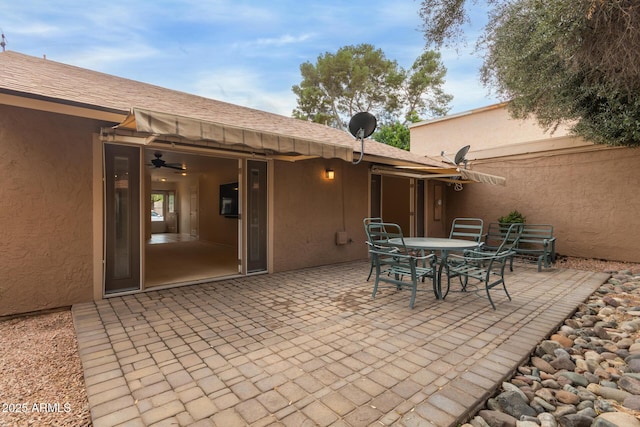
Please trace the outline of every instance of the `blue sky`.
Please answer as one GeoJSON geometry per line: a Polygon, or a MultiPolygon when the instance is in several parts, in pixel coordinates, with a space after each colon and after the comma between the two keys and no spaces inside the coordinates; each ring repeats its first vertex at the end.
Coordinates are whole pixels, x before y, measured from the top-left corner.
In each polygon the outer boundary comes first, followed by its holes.
{"type": "MultiPolygon", "coordinates": [[[[336,51],[342,46],[369,43],[383,50],[387,58],[396,60],[402,67],[408,68],[424,49],[418,0],[329,0],[319,1],[297,0],[146,0],[112,1],[98,0],[0,0],[0,27],[7,39],[7,49],[60,62],[203,96],[289,116],[296,105],[296,99],[290,88],[301,81],[299,66],[305,62],[315,63],[319,55],[336,51]]],[[[478,29],[467,28],[469,44],[456,50],[441,50],[443,63],[448,68],[445,90],[454,96],[450,115],[498,102],[479,81],[480,59],[472,52],[478,29]]]]}

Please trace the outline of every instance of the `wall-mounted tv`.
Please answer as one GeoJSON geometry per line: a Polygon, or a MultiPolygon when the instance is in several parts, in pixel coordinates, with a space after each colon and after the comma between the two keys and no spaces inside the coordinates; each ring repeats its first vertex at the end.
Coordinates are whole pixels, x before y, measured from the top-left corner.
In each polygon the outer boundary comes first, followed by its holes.
{"type": "Polygon", "coordinates": [[[238,217],[238,182],[225,184],[220,185],[220,215],[227,217],[238,217]]]}

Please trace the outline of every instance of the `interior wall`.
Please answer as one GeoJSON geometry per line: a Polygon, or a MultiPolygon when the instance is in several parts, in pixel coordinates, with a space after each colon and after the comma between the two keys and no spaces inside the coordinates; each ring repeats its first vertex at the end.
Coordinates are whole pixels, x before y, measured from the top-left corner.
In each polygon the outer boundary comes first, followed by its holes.
{"type": "Polygon", "coordinates": [[[238,237],[238,219],[220,215],[219,197],[220,193],[220,185],[229,183],[238,182],[238,161],[232,159],[212,158],[207,161],[210,166],[210,172],[203,173],[199,175],[198,183],[199,187],[199,238],[213,243],[227,245],[237,247],[238,237]]]}
{"type": "Polygon", "coordinates": [[[484,184],[467,184],[460,193],[448,188],[448,223],[457,216],[478,216],[484,219],[485,225],[514,210],[521,212],[529,223],[553,224],[557,252],[563,255],[633,262],[640,262],[638,239],[640,200],[637,196],[637,190],[640,186],[640,149],[633,148],[616,149],[524,159],[503,159],[488,161],[476,166],[474,170],[507,177],[507,186],[492,186],[484,184]]]}
{"type": "Polygon", "coordinates": [[[0,106],[0,169],[3,177],[0,186],[0,223],[2,227],[2,244],[0,248],[0,316],[63,306],[92,300],[93,269],[92,234],[93,207],[92,134],[105,125],[95,121],[7,106],[0,106]]]}
{"type": "Polygon", "coordinates": [[[191,230],[191,220],[190,216],[191,212],[191,193],[193,187],[197,192],[198,178],[199,177],[187,175],[184,179],[180,179],[176,184],[177,193],[178,217],[178,229],[181,234],[190,234],[191,230]]]}
{"type": "Polygon", "coordinates": [[[366,239],[362,222],[368,213],[368,164],[364,163],[357,165],[334,159],[315,159],[295,162],[274,161],[274,170],[273,201],[275,214],[273,220],[273,265],[275,271],[281,271],[348,261],[367,258],[366,239]],[[344,231],[348,243],[341,245],[336,244],[336,235],[337,231],[344,231]],[[327,180],[324,173],[327,168],[335,170],[335,180],[327,180]]]}

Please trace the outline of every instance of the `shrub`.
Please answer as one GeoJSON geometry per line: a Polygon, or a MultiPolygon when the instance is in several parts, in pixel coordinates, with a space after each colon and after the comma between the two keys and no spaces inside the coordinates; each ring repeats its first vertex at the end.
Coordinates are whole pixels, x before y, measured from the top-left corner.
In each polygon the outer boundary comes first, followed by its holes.
{"type": "Polygon", "coordinates": [[[526,221],[526,217],[516,210],[511,211],[508,215],[500,217],[498,220],[499,223],[509,223],[507,224],[516,223],[525,223],[526,221]]]}

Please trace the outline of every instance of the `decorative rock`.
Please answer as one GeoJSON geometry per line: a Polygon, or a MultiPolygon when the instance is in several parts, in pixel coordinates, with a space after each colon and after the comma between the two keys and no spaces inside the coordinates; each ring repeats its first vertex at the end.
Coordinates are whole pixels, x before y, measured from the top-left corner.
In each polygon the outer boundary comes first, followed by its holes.
{"type": "Polygon", "coordinates": [[[565,404],[576,405],[580,402],[580,398],[576,394],[563,390],[559,390],[555,392],[555,396],[558,401],[565,404]]]}
{"type": "Polygon", "coordinates": [[[564,427],[591,427],[592,422],[594,421],[592,417],[583,416],[579,414],[569,414],[559,418],[560,425],[564,427]]]}
{"type": "Polygon", "coordinates": [[[556,373],[556,369],[551,365],[543,359],[538,357],[532,357],[531,360],[532,365],[544,372],[552,374],[556,373]]]}
{"type": "Polygon", "coordinates": [[[505,390],[505,392],[510,391],[518,393],[521,397],[523,401],[528,402],[529,400],[525,393],[519,388],[516,386],[508,382],[503,382],[502,385],[503,390],[505,390]]]}
{"type": "Polygon", "coordinates": [[[613,307],[618,307],[620,304],[620,302],[614,298],[613,298],[609,296],[606,296],[601,300],[605,303],[613,307]]]}
{"type": "Polygon", "coordinates": [[[565,357],[559,357],[549,363],[557,370],[566,370],[571,371],[575,370],[576,366],[571,359],[567,356],[565,357]]]}
{"type": "Polygon", "coordinates": [[[523,393],[514,391],[506,391],[497,396],[496,400],[500,405],[502,411],[517,419],[518,419],[523,415],[536,416],[537,412],[532,407],[528,405],[528,401],[523,393]]]}
{"type": "Polygon", "coordinates": [[[632,415],[620,412],[612,412],[599,415],[593,423],[593,427],[640,427],[640,422],[637,418],[632,415]]]}
{"type": "Polygon", "coordinates": [[[640,380],[630,376],[623,375],[618,382],[618,386],[622,389],[634,395],[640,395],[640,380]]]}
{"type": "Polygon", "coordinates": [[[535,396],[531,404],[532,407],[534,403],[541,407],[546,411],[554,411],[556,410],[556,406],[546,401],[542,398],[538,396],[535,396]]]}
{"type": "Polygon", "coordinates": [[[541,427],[557,427],[557,423],[555,417],[552,415],[548,413],[542,413],[538,415],[538,420],[539,418],[541,427]]]}
{"type": "MultiPolygon", "coordinates": [[[[619,349],[629,349],[634,343],[632,339],[628,338],[622,338],[621,340],[616,343],[619,349]]],[[[640,351],[640,345],[637,350],[640,351]]],[[[637,312],[640,314],[640,311],[637,312]]]]}
{"type": "Polygon", "coordinates": [[[640,372],[640,358],[633,358],[628,361],[628,365],[627,372],[640,372]]]}
{"type": "Polygon", "coordinates": [[[599,310],[598,315],[603,318],[614,314],[615,313],[615,309],[613,307],[607,306],[609,307],[603,307],[603,308],[599,310]]]}
{"type": "Polygon", "coordinates": [[[589,382],[584,376],[574,372],[562,372],[558,375],[568,378],[575,385],[583,386],[586,387],[589,383],[589,382]]]}
{"type": "Polygon", "coordinates": [[[595,326],[594,327],[594,331],[597,336],[602,339],[607,339],[607,340],[611,339],[611,338],[607,331],[602,327],[597,325],[595,326]]]}
{"type": "Polygon", "coordinates": [[[585,389],[582,389],[578,391],[578,395],[580,398],[582,402],[588,402],[593,401],[597,398],[595,394],[585,389]]]}
{"type": "Polygon", "coordinates": [[[558,402],[557,401],[553,393],[548,389],[546,387],[535,392],[535,395],[539,397],[545,401],[553,405],[554,405],[558,402]]]}
{"type": "Polygon", "coordinates": [[[560,389],[561,387],[559,383],[554,379],[548,379],[550,380],[545,380],[541,382],[541,385],[545,388],[556,389],[560,389]]]}
{"type": "Polygon", "coordinates": [[[480,410],[479,414],[486,422],[490,427],[515,427],[516,425],[517,419],[509,415],[499,411],[485,410],[480,410]]]}
{"type": "Polygon", "coordinates": [[[615,389],[607,387],[603,387],[597,384],[590,384],[587,386],[587,390],[606,399],[611,399],[621,403],[628,397],[632,395],[626,391],[615,389]]]}
{"type": "Polygon", "coordinates": [[[578,415],[582,415],[588,417],[592,419],[595,419],[597,416],[597,414],[593,408],[589,407],[590,408],[585,408],[578,411],[577,413],[578,415]]]}
{"type": "Polygon", "coordinates": [[[552,340],[556,342],[561,346],[565,348],[569,348],[573,346],[573,340],[563,335],[559,334],[554,334],[549,338],[552,340]]]}
{"type": "Polygon", "coordinates": [[[560,349],[562,348],[561,344],[556,341],[550,340],[543,340],[539,345],[539,346],[546,354],[553,355],[556,349],[560,349]]]}
{"type": "Polygon", "coordinates": [[[553,413],[554,416],[558,419],[563,416],[577,413],[575,406],[571,405],[564,405],[557,407],[555,411],[553,413]]]}
{"type": "Polygon", "coordinates": [[[470,422],[470,423],[472,426],[473,427],[491,427],[487,423],[482,417],[478,416],[475,416],[470,422]]]}
{"type": "Polygon", "coordinates": [[[487,417],[477,417],[469,422],[469,427],[640,427],[640,421],[625,411],[640,413],[640,275],[632,279],[631,272],[621,272],[604,284],[584,303],[580,304],[572,318],[565,320],[563,325],[548,339],[540,342],[535,348],[527,364],[517,368],[518,374],[502,385],[503,392],[494,398],[487,399],[486,409],[480,412],[487,417]]]}
{"type": "Polygon", "coordinates": [[[624,399],[623,404],[624,407],[631,409],[635,411],[640,411],[640,396],[634,395],[633,395],[624,399]]]}
{"type": "Polygon", "coordinates": [[[592,360],[594,360],[599,363],[602,359],[601,354],[595,351],[586,351],[584,354],[584,356],[587,361],[592,360]]]}

